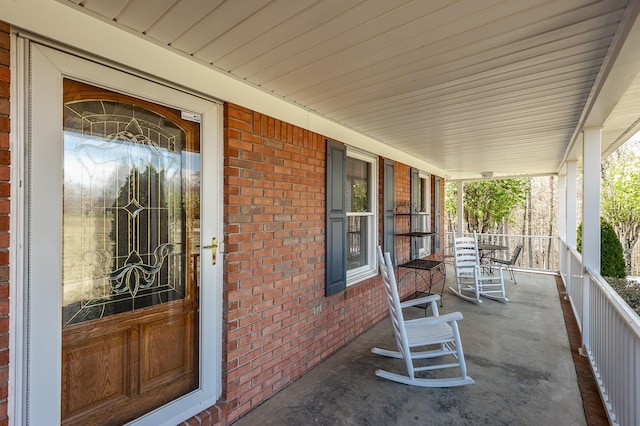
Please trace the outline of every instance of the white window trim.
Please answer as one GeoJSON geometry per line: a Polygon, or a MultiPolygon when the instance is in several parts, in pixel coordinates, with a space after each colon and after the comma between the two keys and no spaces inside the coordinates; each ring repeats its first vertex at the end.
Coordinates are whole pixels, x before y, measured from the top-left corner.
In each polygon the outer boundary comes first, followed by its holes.
{"type": "Polygon", "coordinates": [[[347,217],[352,216],[364,216],[371,217],[367,232],[367,240],[369,244],[367,251],[366,264],[360,267],[349,270],[347,270],[347,287],[377,275],[378,271],[377,267],[376,250],[378,222],[378,156],[349,146],[347,146],[346,156],[364,161],[370,163],[370,174],[369,197],[370,203],[369,212],[363,213],[355,213],[347,212],[347,217]]]}
{"type": "MultiPolygon", "coordinates": [[[[431,175],[423,171],[419,171],[419,179],[426,181],[422,188],[423,194],[421,194],[425,201],[425,213],[419,213],[420,221],[426,221],[426,231],[431,231],[431,210],[432,204],[431,175]]],[[[431,236],[423,238],[422,246],[419,249],[419,257],[422,258],[431,255],[431,236]]]]}

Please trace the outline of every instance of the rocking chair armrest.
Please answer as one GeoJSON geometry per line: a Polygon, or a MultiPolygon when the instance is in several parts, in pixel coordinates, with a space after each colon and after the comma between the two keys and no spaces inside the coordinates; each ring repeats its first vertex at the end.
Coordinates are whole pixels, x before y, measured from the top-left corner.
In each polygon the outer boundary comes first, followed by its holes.
{"type": "Polygon", "coordinates": [[[400,304],[401,308],[411,307],[417,305],[429,303],[434,303],[440,300],[440,295],[435,294],[433,295],[427,296],[414,299],[410,299],[405,301],[400,304]]]}
{"type": "Polygon", "coordinates": [[[452,312],[443,315],[419,318],[414,319],[405,321],[405,327],[408,328],[421,327],[431,325],[435,325],[443,323],[461,320],[463,319],[462,313],[458,312],[452,312]]]}

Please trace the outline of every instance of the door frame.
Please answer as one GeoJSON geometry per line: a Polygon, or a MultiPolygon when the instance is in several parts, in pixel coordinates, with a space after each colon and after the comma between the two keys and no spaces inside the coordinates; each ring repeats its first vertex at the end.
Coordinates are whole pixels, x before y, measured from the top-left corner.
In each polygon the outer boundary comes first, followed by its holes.
{"type": "MultiPolygon", "coordinates": [[[[32,286],[41,278],[51,278],[44,270],[56,270],[61,278],[61,270],[56,258],[61,255],[61,212],[51,207],[61,203],[61,191],[46,191],[31,186],[32,172],[62,178],[61,158],[62,127],[62,78],[67,77],[185,111],[201,118],[201,182],[212,182],[201,195],[202,217],[213,218],[201,224],[201,260],[211,258],[210,249],[204,249],[213,236],[223,241],[223,141],[222,106],[218,102],[172,87],[170,83],[144,78],[119,70],[125,68],[101,63],[20,37],[12,37],[15,56],[12,79],[16,83],[12,88],[12,182],[11,207],[12,217],[12,260],[11,293],[13,297],[10,328],[11,338],[9,413],[16,424],[44,424],[60,418],[61,376],[61,293],[58,288],[38,289],[38,297],[30,297],[32,286]],[[54,147],[48,159],[57,158],[61,161],[34,161],[29,156],[32,141],[46,137],[54,147]],[[51,220],[60,223],[60,228],[52,230],[45,227],[32,212],[46,211],[51,220]],[[45,243],[30,247],[30,235],[45,232],[50,236],[45,243]],[[30,257],[49,263],[45,268],[30,268],[30,257]],[[55,329],[43,326],[49,318],[56,318],[55,329]],[[59,129],[57,135],[46,129],[59,129]],[[42,99],[48,99],[51,104],[43,104],[42,99]]],[[[201,262],[200,309],[200,385],[198,389],[130,423],[136,425],[172,425],[185,420],[213,405],[222,393],[222,262],[212,265],[208,262],[201,262]]]]}

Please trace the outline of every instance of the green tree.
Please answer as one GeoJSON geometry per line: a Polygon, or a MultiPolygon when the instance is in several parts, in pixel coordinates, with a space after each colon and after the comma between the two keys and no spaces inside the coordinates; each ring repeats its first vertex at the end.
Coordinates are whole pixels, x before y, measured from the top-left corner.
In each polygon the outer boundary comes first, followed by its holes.
{"type": "MultiPolygon", "coordinates": [[[[603,277],[626,278],[625,264],[622,246],[612,225],[603,218],[601,218],[601,256],[600,272],[603,277]]],[[[578,226],[577,233],[577,249],[582,254],[582,223],[578,226]]]]}
{"type": "MultiPolygon", "coordinates": [[[[502,224],[506,222],[512,222],[512,213],[524,203],[529,182],[525,179],[497,179],[495,180],[469,181],[463,184],[464,197],[463,198],[464,216],[468,232],[476,231],[480,233],[485,233],[495,230],[502,224]]],[[[447,189],[445,204],[445,209],[450,220],[457,216],[457,188],[450,184],[447,189]]]]}
{"type": "Polygon", "coordinates": [[[355,181],[352,186],[352,212],[366,212],[368,209],[368,189],[366,183],[355,181]]]}
{"type": "Polygon", "coordinates": [[[640,235],[640,156],[637,150],[638,142],[630,142],[621,147],[604,161],[602,167],[602,178],[601,207],[602,215],[613,227],[622,245],[627,274],[631,274],[632,262],[632,253],[640,235]]]}
{"type": "Polygon", "coordinates": [[[455,182],[445,182],[445,197],[444,210],[449,232],[454,231],[454,225],[456,220],[457,214],[457,187],[455,182]]]}

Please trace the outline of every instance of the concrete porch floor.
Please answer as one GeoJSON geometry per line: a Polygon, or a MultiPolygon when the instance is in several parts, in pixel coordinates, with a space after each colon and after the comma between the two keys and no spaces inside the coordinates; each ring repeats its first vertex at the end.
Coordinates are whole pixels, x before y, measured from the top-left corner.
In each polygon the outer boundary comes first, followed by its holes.
{"type": "MultiPolygon", "coordinates": [[[[449,265],[441,313],[460,311],[465,318],[459,324],[469,374],[476,384],[455,388],[423,388],[408,386],[379,378],[373,373],[380,368],[406,375],[403,362],[372,354],[370,349],[375,346],[396,349],[390,322],[387,318],[270,399],[235,422],[233,426],[268,425],[544,425],[587,425],[583,403],[557,288],[555,276],[517,272],[517,286],[506,277],[508,304],[485,299],[483,304],[477,305],[461,300],[447,290],[454,285],[453,272],[449,265]]],[[[425,310],[410,307],[405,313],[409,317],[422,316],[425,310]]],[[[439,291],[442,284],[438,283],[434,290],[439,291]]]]}

